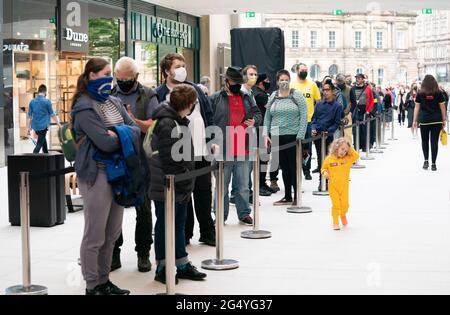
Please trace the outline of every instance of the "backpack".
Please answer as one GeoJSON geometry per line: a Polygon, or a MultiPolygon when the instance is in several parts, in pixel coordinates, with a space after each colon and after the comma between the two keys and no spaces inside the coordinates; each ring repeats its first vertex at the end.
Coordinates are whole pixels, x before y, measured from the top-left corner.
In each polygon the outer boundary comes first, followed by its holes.
{"type": "MultiPolygon", "coordinates": [[[[152,140],[154,132],[155,129],[158,123],[158,120],[154,120],[153,124],[152,125],[149,129],[144,139],[143,144],[144,151],[147,158],[148,159],[149,159],[155,155],[156,155],[160,152],[158,150],[154,151],[153,152],[152,144],[152,140]]],[[[177,131],[180,135],[181,132],[180,127],[177,121],[175,119],[174,121],[177,127],[177,131]]]]}
{"type": "MultiPolygon", "coordinates": [[[[296,91],[295,89],[291,89],[290,92],[289,97],[293,103],[297,105],[300,109],[300,105],[297,101],[294,96],[295,91],[296,91]]],[[[269,102],[268,107],[268,108],[271,107],[277,98],[281,98],[279,96],[279,91],[276,91],[275,93],[275,97],[273,98],[271,102],[269,102]]]]}
{"type": "Polygon", "coordinates": [[[148,187],[147,178],[148,180],[148,166],[135,147],[130,132],[126,131],[127,126],[116,126],[114,128],[118,135],[121,143],[121,153],[111,154],[107,154],[97,150],[93,159],[106,165],[107,180],[112,187],[115,202],[119,205],[125,207],[136,207],[142,205],[144,202],[148,187]]]}
{"type": "Polygon", "coordinates": [[[75,142],[75,133],[72,122],[70,123],[66,123],[62,125],[59,131],[59,138],[61,145],[62,150],[65,157],[68,162],[72,163],[75,161],[77,152],[82,144],[86,141],[86,136],[82,137],[79,142],[75,142]]]}

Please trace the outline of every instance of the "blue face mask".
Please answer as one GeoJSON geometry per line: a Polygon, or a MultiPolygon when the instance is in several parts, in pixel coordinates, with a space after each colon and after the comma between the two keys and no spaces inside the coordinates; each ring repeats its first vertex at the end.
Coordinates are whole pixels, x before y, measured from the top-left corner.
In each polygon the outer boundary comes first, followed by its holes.
{"type": "Polygon", "coordinates": [[[89,81],[88,84],[87,90],[89,95],[96,100],[100,102],[104,102],[108,99],[111,94],[112,88],[113,77],[107,76],[109,77],[104,77],[94,80],[89,81]]]}

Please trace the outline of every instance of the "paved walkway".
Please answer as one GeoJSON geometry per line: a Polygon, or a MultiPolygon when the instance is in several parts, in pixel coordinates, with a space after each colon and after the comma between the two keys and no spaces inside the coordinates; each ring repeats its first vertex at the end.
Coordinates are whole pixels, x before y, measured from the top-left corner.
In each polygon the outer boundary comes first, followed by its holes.
{"type": "MultiPolygon", "coordinates": [[[[237,224],[235,209],[231,208],[230,219],[225,229],[225,257],[239,260],[240,268],[234,271],[208,272],[208,280],[202,283],[181,282],[177,289],[179,293],[204,295],[297,294],[449,294],[450,288],[450,148],[441,148],[438,164],[439,173],[424,172],[421,168],[423,161],[419,140],[412,140],[408,129],[397,127],[397,136],[400,140],[390,144],[384,155],[376,155],[376,160],[365,162],[367,170],[353,170],[351,188],[350,227],[337,233],[331,229],[331,213],[329,197],[313,197],[311,192],[317,187],[318,179],[305,183],[304,203],[314,209],[313,214],[301,215],[288,214],[284,208],[274,208],[271,203],[282,197],[280,193],[270,198],[262,198],[262,228],[273,231],[273,238],[268,240],[245,240],[240,238],[240,232],[249,228],[237,224]]],[[[76,263],[83,229],[83,213],[69,215],[65,225],[49,229],[32,228],[32,263],[33,283],[48,286],[50,294],[83,294],[84,288],[79,268],[76,263]]],[[[8,225],[6,169],[0,169],[0,295],[6,287],[21,283],[20,229],[8,225]]],[[[165,287],[153,281],[154,273],[142,274],[137,272],[134,248],[134,209],[126,210],[124,222],[125,243],[122,256],[123,269],[112,273],[112,281],[136,294],[153,294],[164,291],[165,287]]],[[[197,236],[188,250],[195,265],[199,266],[202,260],[215,257],[215,249],[196,244],[197,236]]]]}

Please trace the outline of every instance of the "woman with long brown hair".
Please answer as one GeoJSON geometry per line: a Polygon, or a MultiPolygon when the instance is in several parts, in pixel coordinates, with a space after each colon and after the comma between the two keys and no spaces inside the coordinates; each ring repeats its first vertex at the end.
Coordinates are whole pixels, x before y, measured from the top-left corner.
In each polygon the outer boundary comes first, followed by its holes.
{"type": "Polygon", "coordinates": [[[436,80],[432,75],[426,75],[422,83],[421,88],[415,101],[416,105],[414,111],[414,119],[413,128],[416,129],[420,126],[421,131],[423,152],[425,160],[423,168],[428,171],[429,165],[429,159],[430,143],[431,141],[432,163],[432,171],[437,171],[436,163],[438,154],[439,138],[441,130],[446,127],[446,110],[444,98],[436,80]]]}
{"type": "Polygon", "coordinates": [[[86,65],[84,73],[79,77],[76,94],[74,98],[71,117],[75,133],[75,139],[79,147],[76,157],[75,165],[79,186],[84,202],[84,213],[85,223],[84,234],[81,247],[81,261],[82,273],[87,284],[86,295],[129,295],[130,291],[120,289],[109,281],[114,244],[121,234],[124,209],[115,202],[111,185],[107,182],[107,174],[105,165],[95,160],[94,155],[99,151],[106,154],[112,154],[121,149],[121,144],[117,134],[113,131],[113,127],[120,125],[128,125],[131,129],[135,146],[140,140],[140,129],[128,115],[120,100],[110,96],[113,81],[111,65],[105,60],[100,58],[93,58],[86,65]]]}

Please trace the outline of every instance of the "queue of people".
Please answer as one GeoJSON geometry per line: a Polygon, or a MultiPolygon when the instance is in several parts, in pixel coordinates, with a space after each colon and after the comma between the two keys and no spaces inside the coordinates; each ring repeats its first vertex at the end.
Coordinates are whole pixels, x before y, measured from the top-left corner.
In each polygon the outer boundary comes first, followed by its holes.
{"type": "MultiPolygon", "coordinates": [[[[258,138],[258,145],[266,148],[269,153],[276,137],[280,146],[307,139],[322,134],[326,136],[326,159],[322,162],[321,141],[315,141],[318,167],[312,171],[312,143],[302,146],[304,161],[302,167],[306,180],[312,180],[312,172],[326,177],[332,201],[333,228],[337,230],[348,224],[348,179],[351,166],[359,159],[351,129],[340,135],[340,128],[385,111],[388,123],[394,121],[393,106],[403,106],[413,133],[420,125],[425,162],[422,168],[429,169],[429,152],[431,143],[431,169],[436,172],[439,134],[446,123],[445,99],[433,77],[427,76],[420,87],[414,85],[410,91],[401,90],[397,100],[390,89],[374,88],[362,74],[358,74],[354,85],[346,81],[346,76],[326,77],[319,85],[308,78],[308,68],[304,63],[297,66],[297,77],[292,79],[289,70],[279,70],[274,83],[253,64],[245,68],[229,67],[223,77],[223,89],[212,94],[209,78],[203,78],[200,86],[187,81],[186,61],[181,54],[170,53],[161,60],[160,67],[164,83],[155,90],[146,87],[139,82],[138,67],[133,59],[124,56],[117,63],[114,70],[106,60],[99,58],[90,59],[79,79],[72,109],[71,118],[77,149],[75,168],[84,202],[85,228],[80,252],[82,273],[86,282],[86,295],[129,295],[130,291],[122,289],[112,283],[109,276],[112,271],[121,268],[120,249],[124,241],[122,224],[125,204],[118,201],[117,184],[111,180],[113,170],[103,156],[123,158],[128,164],[142,165],[141,172],[131,172],[129,180],[144,183],[144,194],[135,196],[136,220],[135,239],[138,271],[146,273],[152,270],[150,248],[155,244],[156,272],[155,281],[166,283],[165,240],[165,175],[183,175],[210,166],[213,161],[226,160],[225,168],[224,215],[227,222],[230,209],[230,186],[240,224],[253,225],[251,172],[260,172],[260,192],[260,196],[270,196],[281,191],[277,184],[278,166],[265,160],[258,171],[253,169],[250,134],[256,133],[256,128],[262,127],[262,138],[258,138]],[[223,136],[212,135],[207,131],[211,126],[223,136]],[[155,225],[152,216],[152,202],[156,215],[155,225]],[[267,185],[270,173],[271,185],[267,185]],[[179,142],[186,144],[179,148],[179,142]],[[177,158],[175,152],[184,158],[177,158]]],[[[214,214],[217,197],[212,194],[212,175],[208,174],[194,179],[187,179],[175,184],[175,243],[177,278],[198,281],[206,279],[207,275],[199,271],[189,259],[187,248],[194,234],[195,216],[199,224],[200,243],[216,247],[214,214]]],[[[274,206],[297,205],[297,150],[293,147],[279,153],[285,195],[274,206]]],[[[29,115],[33,128],[45,130],[54,114],[44,100],[45,92],[43,87],[29,115]],[[41,119],[39,112],[46,112],[41,119]]],[[[361,127],[360,147],[365,151],[366,145],[365,128],[361,127]]],[[[45,142],[41,139],[38,144],[45,147],[45,142]]]]}

